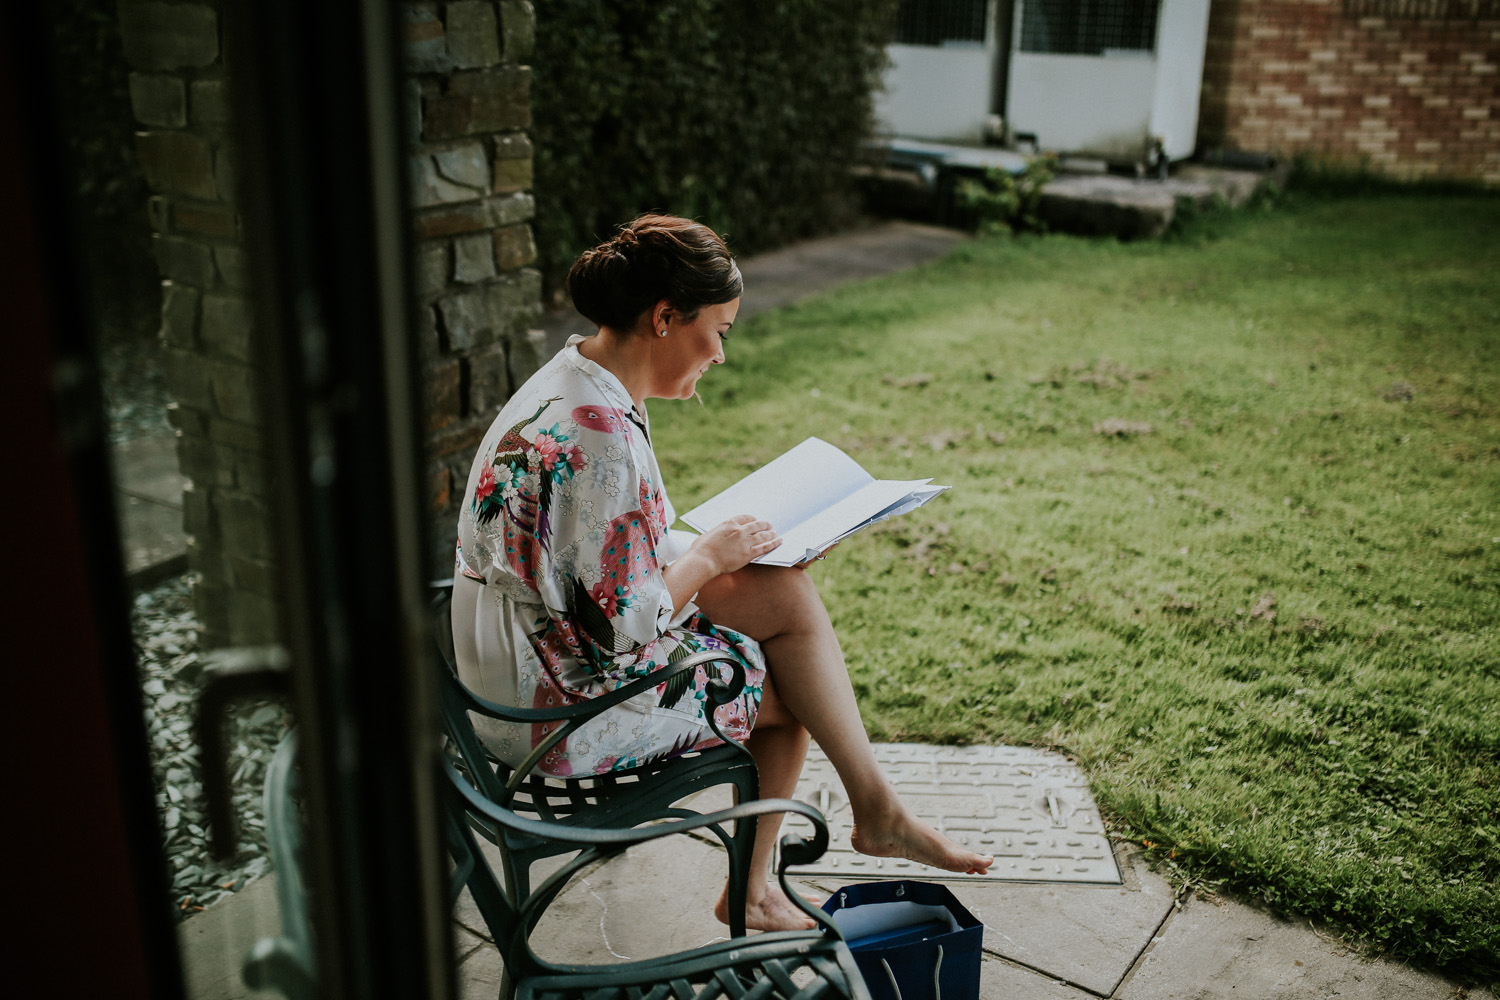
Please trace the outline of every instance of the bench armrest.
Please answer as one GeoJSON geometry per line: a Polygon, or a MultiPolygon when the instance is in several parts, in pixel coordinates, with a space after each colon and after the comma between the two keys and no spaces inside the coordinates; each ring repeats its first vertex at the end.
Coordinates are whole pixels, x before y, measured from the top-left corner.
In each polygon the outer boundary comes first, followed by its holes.
{"type": "Polygon", "coordinates": [[[449,732],[472,768],[486,758],[466,714],[471,711],[487,717],[515,723],[561,722],[532,747],[526,758],[517,765],[505,783],[507,799],[530,775],[551,749],[591,719],[626,700],[651,690],[671,678],[697,668],[701,664],[717,662],[729,666],[731,679],[711,681],[704,692],[710,707],[706,715],[710,730],[722,743],[739,746],[723,733],[717,721],[717,708],[734,700],[745,687],[744,667],[732,653],[720,650],[707,650],[687,656],[605,694],[574,704],[552,709],[527,709],[501,705],[475,695],[450,670],[445,678],[444,713],[449,732]]]}
{"type": "Polygon", "coordinates": [[[721,662],[730,666],[731,680],[711,682],[707,691],[709,701],[717,707],[733,700],[743,690],[745,679],[743,666],[733,654],[724,650],[704,650],[668,664],[602,695],[569,705],[543,709],[509,706],[487,700],[473,693],[454,674],[453,679],[467,710],[502,721],[524,724],[551,722],[585,721],[682,673],[693,670],[703,663],[721,662]]]}
{"type": "Polygon", "coordinates": [[[529,837],[572,844],[583,851],[555,872],[536,889],[522,907],[522,919],[526,921],[529,910],[542,911],[578,871],[602,858],[639,844],[665,837],[707,829],[722,838],[726,824],[764,815],[792,813],[805,817],[814,828],[810,838],[789,834],[782,838],[778,877],[788,898],[834,936],[841,936],[829,917],[787,887],[787,873],[790,866],[809,864],[822,856],[829,845],[829,832],[822,813],[809,804],[781,797],[738,804],[715,812],[654,821],[642,826],[625,828],[584,826],[558,823],[521,816],[496,803],[474,788],[447,758],[442,764],[454,792],[462,798],[471,816],[481,816],[488,822],[529,837]]]}

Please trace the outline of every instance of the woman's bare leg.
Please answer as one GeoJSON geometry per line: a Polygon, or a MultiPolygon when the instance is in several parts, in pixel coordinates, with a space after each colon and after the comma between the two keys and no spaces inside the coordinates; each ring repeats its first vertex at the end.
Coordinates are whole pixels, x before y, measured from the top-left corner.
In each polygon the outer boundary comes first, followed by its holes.
{"type": "MultiPolygon", "coordinates": [[[[769,798],[793,793],[810,733],[831,760],[848,794],[855,824],[850,845],[864,854],[906,858],[954,872],[984,872],[993,860],[952,843],[908,810],[878,765],[863,726],[838,641],[812,579],[802,570],[752,566],[717,578],[701,589],[696,601],[711,620],[759,640],[772,678],[770,705],[765,700],[748,744],[761,771],[763,793],[769,798]],[[805,730],[799,738],[783,735],[788,727],[805,730]]],[[[765,872],[780,826],[768,817],[759,822],[755,848],[756,872],[765,872]]],[[[765,897],[764,879],[752,874],[747,912],[765,897]]],[[[805,917],[793,926],[806,926],[805,917]]]]}
{"type": "MultiPolygon", "coordinates": [[[[809,743],[809,733],[788,711],[777,694],[773,680],[767,676],[756,724],[746,743],[756,762],[761,798],[787,798],[794,794],[809,743]]],[[[767,881],[771,857],[782,817],[775,814],[759,817],[752,852],[746,902],[746,927],[758,930],[804,929],[813,926],[813,921],[789,902],[777,883],[767,881]]],[[[729,923],[728,885],[714,909],[720,922],[729,923]]]]}

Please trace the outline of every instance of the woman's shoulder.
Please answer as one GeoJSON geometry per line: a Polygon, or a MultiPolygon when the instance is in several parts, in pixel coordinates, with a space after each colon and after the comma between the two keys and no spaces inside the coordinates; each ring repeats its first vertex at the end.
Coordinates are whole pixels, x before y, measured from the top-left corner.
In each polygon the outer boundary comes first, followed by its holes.
{"type": "Polygon", "coordinates": [[[527,424],[544,420],[549,422],[579,406],[599,402],[604,398],[597,386],[563,358],[561,352],[510,393],[509,397],[496,413],[494,427],[510,427],[521,421],[527,424]]]}
{"type": "Polygon", "coordinates": [[[588,363],[576,364],[576,349],[569,346],[518,388],[501,408],[486,435],[480,455],[557,447],[578,453],[575,462],[586,460],[591,467],[614,466],[624,475],[654,467],[647,425],[622,387],[591,372],[588,363]]]}

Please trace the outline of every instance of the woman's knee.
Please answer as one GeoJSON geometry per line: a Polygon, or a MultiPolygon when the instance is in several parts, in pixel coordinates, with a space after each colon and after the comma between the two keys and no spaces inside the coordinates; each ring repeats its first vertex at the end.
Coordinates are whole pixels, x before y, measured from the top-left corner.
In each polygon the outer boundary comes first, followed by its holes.
{"type": "Polygon", "coordinates": [[[790,710],[777,692],[772,675],[768,673],[764,679],[760,702],[754,726],[755,729],[777,729],[804,730],[802,724],[790,710]]]}
{"type": "Polygon", "coordinates": [[[700,590],[697,602],[711,620],[762,640],[776,634],[805,627],[808,622],[826,618],[820,595],[812,578],[804,570],[752,565],[716,578],[700,590]]]}
{"type": "Polygon", "coordinates": [[[739,578],[741,585],[772,596],[777,601],[784,604],[815,604],[821,607],[821,600],[814,578],[803,569],[769,566],[750,565],[730,576],[739,578]]]}

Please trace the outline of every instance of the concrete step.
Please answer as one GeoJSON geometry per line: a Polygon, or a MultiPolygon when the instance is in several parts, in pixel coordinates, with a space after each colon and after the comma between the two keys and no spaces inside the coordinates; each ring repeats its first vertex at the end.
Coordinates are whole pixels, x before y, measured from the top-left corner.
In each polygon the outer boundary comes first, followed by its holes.
{"type": "Polygon", "coordinates": [[[186,538],[183,522],[183,490],[187,482],[178,469],[175,432],[167,432],[138,437],[114,444],[112,457],[118,519],[126,572],[133,589],[145,588],[186,570],[186,538]]]}
{"type": "Polygon", "coordinates": [[[1107,173],[1061,174],[1044,187],[1039,207],[1040,218],[1054,231],[1129,239],[1158,238],[1169,229],[1184,202],[1205,210],[1220,200],[1230,206],[1242,206],[1262,187],[1278,180],[1275,173],[1186,165],[1164,180],[1130,177],[1107,173]]]}

